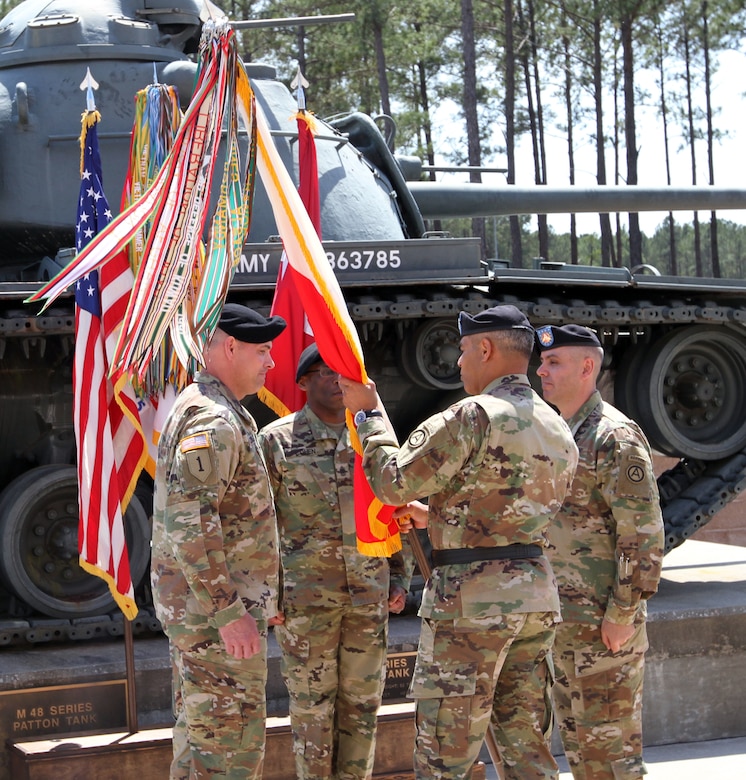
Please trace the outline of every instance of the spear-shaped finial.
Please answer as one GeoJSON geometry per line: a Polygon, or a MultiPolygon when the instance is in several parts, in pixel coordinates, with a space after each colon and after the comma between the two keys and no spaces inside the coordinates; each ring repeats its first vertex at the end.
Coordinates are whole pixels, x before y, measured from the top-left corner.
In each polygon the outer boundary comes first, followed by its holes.
{"type": "Polygon", "coordinates": [[[224,12],[209,0],[203,0],[200,12],[200,19],[203,23],[207,23],[209,21],[219,21],[227,18],[224,12]]]}
{"type": "Polygon", "coordinates": [[[86,76],[80,86],[80,90],[86,90],[87,111],[93,111],[96,109],[95,98],[93,91],[99,88],[99,84],[93,77],[90,71],[90,68],[87,68],[86,76]]]}
{"type": "Polygon", "coordinates": [[[158,85],[159,83],[156,66],[156,62],[153,62],[153,82],[151,82],[155,85],[158,85]]]}
{"type": "Polygon", "coordinates": [[[305,111],[306,107],[304,88],[308,88],[309,84],[303,75],[299,63],[297,73],[291,83],[291,89],[295,90],[299,110],[305,111]]]}

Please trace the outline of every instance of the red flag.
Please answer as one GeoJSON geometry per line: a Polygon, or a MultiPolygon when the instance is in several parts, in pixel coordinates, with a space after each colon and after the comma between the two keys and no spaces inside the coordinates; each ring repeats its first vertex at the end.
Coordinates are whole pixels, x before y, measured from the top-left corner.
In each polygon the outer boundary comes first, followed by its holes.
{"type": "MultiPolygon", "coordinates": [[[[259,392],[260,399],[281,417],[303,408],[306,399],[305,393],[299,388],[295,379],[296,368],[301,352],[314,341],[314,335],[306,315],[303,302],[298,292],[286,254],[283,252],[270,314],[282,316],[288,327],[272,342],[275,353],[284,357],[268,374],[265,385],[259,392]]],[[[320,207],[317,160],[315,143],[309,122],[312,118],[304,111],[299,111],[297,117],[299,145],[299,194],[319,238],[321,234],[320,207]]]]}
{"type": "MultiPolygon", "coordinates": [[[[270,200],[289,264],[282,284],[290,277],[307,316],[322,357],[329,367],[345,376],[358,381],[367,381],[361,346],[337,280],[329,264],[312,220],[298,202],[299,198],[274,146],[261,110],[257,106],[257,167],[270,200]]],[[[356,527],[359,551],[371,555],[389,555],[402,548],[397,522],[391,518],[392,510],[376,499],[362,471],[360,460],[360,444],[348,413],[348,424],[356,451],[355,482],[356,527]]],[[[313,147],[315,161],[315,143],[309,122],[313,118],[304,114],[305,122],[299,122],[299,149],[313,147]]],[[[318,215],[318,177],[317,173],[314,182],[316,209],[318,215]]],[[[314,209],[312,195],[308,194],[311,204],[314,209]]],[[[298,359],[294,355],[293,371],[298,359]]]]}
{"type": "MultiPolygon", "coordinates": [[[[147,455],[147,449],[139,422],[138,402],[131,388],[122,387],[117,395],[108,375],[107,341],[120,323],[130,292],[133,278],[126,254],[120,254],[106,262],[99,271],[92,272],[76,282],[76,331],[73,379],[74,397],[74,424],[77,442],[79,497],[79,541],[80,565],[85,570],[106,580],[118,605],[129,620],[134,619],[138,613],[130,572],[123,520],[123,514],[147,455]]],[[[76,242],[79,252],[112,218],[103,189],[96,125],[99,112],[89,111],[84,114],[81,141],[83,148],[82,175],[76,231],[76,242]]]]}

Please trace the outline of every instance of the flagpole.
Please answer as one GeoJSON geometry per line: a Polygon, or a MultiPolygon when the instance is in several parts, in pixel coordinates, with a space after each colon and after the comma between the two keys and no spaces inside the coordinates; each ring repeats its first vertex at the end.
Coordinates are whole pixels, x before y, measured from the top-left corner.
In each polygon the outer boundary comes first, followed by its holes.
{"type": "MultiPolygon", "coordinates": [[[[113,577],[116,567],[106,571],[100,567],[98,559],[93,566],[88,555],[84,555],[81,545],[85,545],[85,540],[78,539],[81,567],[90,573],[99,575],[110,581],[110,586],[119,606],[122,610],[122,619],[124,623],[124,659],[125,665],[126,707],[127,728],[130,734],[134,734],[138,730],[137,717],[137,694],[135,684],[135,651],[132,633],[132,624],[128,616],[128,611],[134,617],[137,611],[130,579],[130,592],[124,596],[124,606],[117,597],[119,590],[119,584],[113,577]]],[[[86,77],[80,87],[86,94],[86,113],[96,112],[96,102],[93,91],[99,87],[91,72],[90,68],[86,68],[86,77]]],[[[83,160],[89,152],[86,148],[86,132],[84,128],[81,132],[81,177],[83,173],[83,160]]],[[[101,201],[101,207],[108,211],[108,204],[102,188],[97,194],[101,201]]],[[[82,483],[79,470],[78,478],[79,482],[78,489],[81,494],[85,489],[92,493],[92,487],[82,483]]],[[[97,213],[91,220],[90,228],[98,230],[100,226],[98,222],[99,217],[97,213]]],[[[86,502],[81,500],[79,510],[83,519],[85,505],[88,510],[86,502]]],[[[117,497],[121,513],[121,486],[117,486],[117,497]]],[[[79,252],[81,248],[80,237],[76,235],[76,244],[79,252]]],[[[76,318],[76,340],[84,338],[78,331],[76,318]]],[[[79,217],[77,231],[81,230],[80,225],[84,220],[79,217]]],[[[103,311],[97,311],[97,316],[101,321],[103,311]]],[[[87,170],[87,175],[95,174],[95,170],[87,170]]],[[[97,292],[100,307],[100,287],[97,292]]],[[[95,149],[98,156],[98,144],[96,140],[95,149]]],[[[84,200],[81,194],[79,209],[84,200]]],[[[76,294],[76,306],[80,306],[76,294]]],[[[102,352],[106,345],[101,344],[102,352]]],[[[79,388],[75,387],[75,392],[79,392],[79,388]]],[[[79,441],[79,457],[81,447],[79,441]]],[[[101,474],[97,479],[101,481],[101,474]]],[[[95,164],[90,167],[95,169],[95,164]]],[[[99,169],[98,175],[102,174],[99,169]]],[[[96,122],[94,117],[94,127],[96,122]]]]}
{"type": "Polygon", "coordinates": [[[127,727],[129,734],[135,734],[138,730],[138,719],[136,691],[134,645],[131,621],[127,617],[123,615],[124,627],[125,651],[126,687],[126,717],[127,727]]]}

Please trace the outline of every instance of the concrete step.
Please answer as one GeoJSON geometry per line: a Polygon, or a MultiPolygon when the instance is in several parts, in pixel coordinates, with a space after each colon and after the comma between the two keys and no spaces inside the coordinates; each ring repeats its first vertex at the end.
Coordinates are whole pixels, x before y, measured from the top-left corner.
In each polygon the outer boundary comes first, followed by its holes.
{"type": "Polygon", "coordinates": [[[746,695],[746,547],[689,541],[669,553],[664,560],[664,572],[659,591],[649,602],[648,632],[650,645],[646,660],[643,712],[643,732],[646,745],[661,745],[746,736],[746,718],[743,713],[746,695]]]}

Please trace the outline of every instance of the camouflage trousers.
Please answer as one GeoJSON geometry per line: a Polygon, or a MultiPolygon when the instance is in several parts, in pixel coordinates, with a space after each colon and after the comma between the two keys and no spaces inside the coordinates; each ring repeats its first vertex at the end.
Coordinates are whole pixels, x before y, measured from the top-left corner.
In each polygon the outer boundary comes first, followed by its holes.
{"type": "Polygon", "coordinates": [[[644,667],[644,653],[647,648],[646,624],[642,623],[622,651],[612,653],[602,644],[599,625],[562,624],[558,626],[553,654],[556,682],[552,695],[563,747],[575,780],[636,780],[647,773],[642,756],[642,721],[641,717],[644,667]]]}
{"type": "Polygon", "coordinates": [[[548,658],[554,635],[554,613],[524,613],[449,620],[423,620],[417,659],[410,692],[416,700],[416,735],[414,763],[416,780],[466,780],[481,749],[488,726],[492,722],[500,749],[505,780],[531,780],[558,777],[558,767],[549,750],[552,723],[551,708],[548,696],[550,672],[548,658]]]}
{"type": "Polygon", "coordinates": [[[294,609],[289,604],[285,609],[285,624],[274,629],[282,651],[281,668],[290,696],[289,711],[293,736],[297,780],[365,780],[373,774],[377,713],[382,699],[386,665],[388,617],[387,603],[381,602],[362,606],[317,607],[294,609]]]}
{"type": "Polygon", "coordinates": [[[204,778],[232,780],[262,780],[265,743],[267,659],[266,637],[263,631],[262,650],[250,659],[236,659],[226,654],[215,630],[214,641],[203,641],[187,651],[171,644],[175,724],[173,732],[173,758],[170,774],[170,780],[200,780],[204,778]]]}

